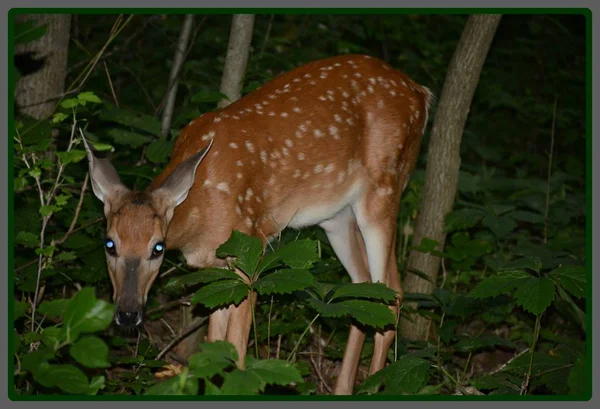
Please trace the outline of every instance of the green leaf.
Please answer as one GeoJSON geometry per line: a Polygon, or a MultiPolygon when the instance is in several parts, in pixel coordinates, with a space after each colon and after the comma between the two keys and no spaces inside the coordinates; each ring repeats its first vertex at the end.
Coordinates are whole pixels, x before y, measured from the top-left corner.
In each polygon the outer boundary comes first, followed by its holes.
{"type": "Polygon", "coordinates": [[[87,394],[95,392],[90,387],[86,375],[78,368],[69,364],[62,364],[60,365],[49,365],[43,372],[36,375],[34,373],[34,378],[44,386],[49,387],[57,387],[68,393],[75,394],[87,394]]]}
{"type": "Polygon", "coordinates": [[[196,378],[189,378],[187,375],[187,370],[178,375],[156,384],[147,389],[144,395],[196,395],[198,392],[198,382],[196,378]]]}
{"type": "Polygon", "coordinates": [[[81,332],[94,332],[103,330],[109,326],[113,316],[113,307],[109,304],[101,300],[96,300],[94,288],[86,287],[81,290],[70,300],[63,317],[63,328],[67,336],[67,339],[73,342],[81,332]]]}
{"type": "Polygon", "coordinates": [[[514,230],[517,226],[516,222],[511,218],[507,216],[498,216],[491,214],[487,214],[483,220],[483,226],[488,227],[499,239],[503,239],[506,235],[514,230]]]}
{"type": "Polygon", "coordinates": [[[246,356],[246,362],[247,370],[256,373],[266,384],[273,384],[285,386],[293,382],[301,382],[303,378],[297,368],[292,364],[286,361],[277,359],[258,360],[251,356],[246,356]]]}
{"type": "Polygon", "coordinates": [[[541,278],[532,277],[519,283],[515,296],[518,305],[521,305],[526,310],[536,315],[543,313],[550,305],[554,299],[555,293],[555,286],[553,282],[545,277],[541,278]]]}
{"type": "Polygon", "coordinates": [[[29,21],[21,22],[14,24],[14,45],[30,43],[43,37],[47,30],[47,24],[37,25],[37,21],[33,21],[29,21]]]}
{"type": "Polygon", "coordinates": [[[574,265],[563,265],[553,270],[549,273],[549,277],[555,280],[560,285],[574,296],[577,298],[586,298],[586,271],[584,266],[574,265]]]}
{"type": "Polygon", "coordinates": [[[389,366],[367,377],[364,381],[358,388],[356,392],[357,395],[364,394],[369,395],[376,394],[380,390],[383,385],[385,376],[387,371],[389,370],[389,366]]]}
{"type": "Polygon", "coordinates": [[[471,379],[471,385],[478,389],[490,390],[499,389],[510,389],[516,392],[520,392],[520,378],[505,372],[501,372],[491,375],[487,375],[471,379]]]}
{"type": "Polygon", "coordinates": [[[254,289],[261,294],[265,294],[268,295],[273,293],[284,294],[289,294],[295,291],[302,290],[312,285],[315,277],[306,270],[296,269],[283,269],[260,278],[253,286],[254,289]]]}
{"type": "Polygon", "coordinates": [[[215,375],[222,372],[231,366],[235,366],[238,356],[237,351],[234,345],[226,341],[218,341],[214,342],[201,344],[201,352],[192,355],[189,360],[189,368],[193,375],[198,378],[211,378],[215,375]]]}
{"type": "Polygon", "coordinates": [[[506,215],[516,220],[521,221],[532,223],[544,223],[544,216],[541,214],[535,212],[527,211],[516,210],[509,213],[506,215]]]}
{"type": "Polygon", "coordinates": [[[167,289],[173,289],[185,286],[192,286],[201,283],[208,283],[220,280],[226,279],[241,280],[240,276],[234,272],[229,270],[217,268],[206,268],[201,270],[172,279],[168,281],[164,288],[167,289]]]}
{"type": "Polygon", "coordinates": [[[18,244],[28,248],[34,248],[39,247],[39,235],[28,232],[23,231],[19,231],[16,236],[15,239],[16,244],[18,244]]]}
{"type": "Polygon", "coordinates": [[[207,396],[222,395],[221,391],[218,387],[208,380],[205,380],[205,388],[204,395],[207,396]]]}
{"type": "Polygon", "coordinates": [[[145,153],[148,160],[154,163],[165,163],[168,159],[172,151],[174,142],[162,139],[158,139],[153,141],[147,148],[145,153]]]}
{"type": "Polygon", "coordinates": [[[263,251],[263,247],[260,240],[257,237],[249,236],[234,229],[229,239],[218,248],[216,254],[218,258],[235,257],[234,265],[239,268],[249,276],[252,276],[256,270],[263,251]]]}
{"type": "Polygon", "coordinates": [[[71,109],[76,107],[81,103],[75,98],[69,98],[64,100],[60,103],[60,106],[65,109],[71,109]]]}
{"type": "Polygon", "coordinates": [[[191,101],[196,103],[201,102],[217,102],[222,99],[229,100],[227,96],[217,91],[205,90],[207,91],[202,91],[197,93],[192,96],[191,101]]]}
{"type": "Polygon", "coordinates": [[[52,123],[55,124],[60,123],[69,118],[69,116],[61,112],[58,112],[54,114],[52,118],[52,123]]]}
{"type": "Polygon", "coordinates": [[[525,280],[531,278],[530,274],[519,270],[514,271],[505,271],[485,279],[476,285],[476,287],[469,293],[469,297],[480,298],[494,297],[499,295],[508,293],[521,284],[525,280]]]}
{"type": "Polygon", "coordinates": [[[29,308],[29,304],[23,301],[14,301],[13,308],[13,319],[16,320],[24,316],[26,316],[25,315],[29,308]]]}
{"type": "Polygon", "coordinates": [[[53,350],[57,350],[59,346],[64,342],[64,334],[62,330],[59,326],[50,326],[52,327],[47,327],[43,330],[42,335],[42,342],[47,346],[53,349],[53,350]]]}
{"type": "Polygon", "coordinates": [[[109,357],[109,348],[103,340],[95,336],[84,336],[70,347],[70,354],[79,363],[89,368],[107,368],[111,366],[108,359],[109,357]]]}
{"type": "Polygon", "coordinates": [[[259,375],[251,371],[235,369],[235,370],[225,375],[225,378],[221,390],[224,395],[255,395],[264,390],[266,383],[259,375]]]}
{"type": "Polygon", "coordinates": [[[124,109],[115,108],[111,108],[100,112],[99,118],[104,121],[114,122],[124,126],[144,131],[159,137],[161,136],[160,131],[160,121],[155,117],[138,113],[131,112],[124,109]]]}
{"type": "Polygon", "coordinates": [[[274,253],[278,255],[284,263],[294,269],[309,269],[318,260],[317,243],[315,240],[305,239],[293,241],[278,249],[274,253]]]}
{"type": "Polygon", "coordinates": [[[507,271],[527,269],[531,270],[539,274],[542,268],[542,263],[539,257],[524,257],[519,259],[503,265],[500,271],[507,271]]]}
{"type": "Polygon", "coordinates": [[[511,341],[498,336],[492,335],[483,335],[476,338],[468,338],[460,340],[454,347],[457,351],[462,352],[473,352],[483,348],[497,346],[502,346],[512,348],[516,348],[516,344],[511,341]]]}
{"type": "Polygon", "coordinates": [[[192,296],[191,301],[194,304],[201,303],[209,308],[213,308],[224,305],[233,304],[238,304],[248,296],[248,285],[238,280],[224,280],[212,283],[200,289],[192,296]]]}
{"type": "Polygon", "coordinates": [[[466,230],[471,228],[478,224],[484,216],[484,212],[480,210],[476,209],[468,208],[457,210],[448,214],[445,219],[445,225],[444,232],[451,232],[459,230],[466,230]]]}
{"type": "Polygon", "coordinates": [[[369,301],[359,300],[351,300],[334,303],[326,303],[322,301],[314,299],[309,299],[309,304],[325,317],[339,317],[348,315],[355,319],[362,324],[380,328],[395,323],[394,315],[389,308],[381,304],[369,301]]]}
{"type": "Polygon", "coordinates": [[[587,375],[588,371],[586,365],[587,367],[587,361],[585,356],[580,355],[572,368],[571,368],[567,382],[571,394],[579,396],[585,395],[587,390],[587,375]]]}
{"type": "Polygon", "coordinates": [[[569,304],[574,311],[576,315],[583,330],[586,331],[586,325],[587,327],[586,318],[586,314],[581,309],[573,300],[565,290],[558,284],[557,289],[559,296],[569,304]]]}
{"type": "Polygon", "coordinates": [[[386,373],[384,383],[386,391],[399,394],[414,394],[420,390],[429,380],[429,369],[431,365],[428,361],[422,359],[411,357],[402,357],[397,361],[390,365],[390,369],[386,373]]]}
{"type": "MultiPolygon", "coordinates": [[[[42,121],[31,118],[22,118],[23,128],[19,133],[21,142],[25,147],[38,144],[50,144],[52,133],[52,128],[49,121],[42,121]]],[[[45,147],[41,150],[46,151],[45,147]]]]}
{"type": "Polygon", "coordinates": [[[78,94],[77,98],[81,101],[95,103],[102,103],[101,99],[92,92],[88,91],[89,92],[83,92],[78,94]]]}
{"type": "MultiPolygon", "coordinates": [[[[537,377],[544,373],[557,370],[571,366],[570,357],[563,351],[560,350],[551,355],[539,352],[534,353],[532,371],[531,373],[532,377],[537,377]]],[[[519,375],[523,375],[527,373],[529,369],[530,361],[531,357],[530,353],[524,353],[507,364],[503,371],[509,372],[519,375]]]]}
{"type": "Polygon", "coordinates": [[[365,298],[379,300],[386,302],[390,302],[396,300],[397,295],[396,291],[392,290],[384,284],[380,283],[353,283],[349,284],[345,284],[337,288],[331,297],[330,301],[340,298],[350,297],[357,298],[365,298]]]}
{"type": "Polygon", "coordinates": [[[124,130],[120,129],[110,129],[107,134],[113,139],[115,143],[122,145],[126,145],[133,148],[137,148],[143,146],[151,141],[151,137],[134,132],[124,130]]]}
{"type": "Polygon", "coordinates": [[[86,152],[83,150],[77,150],[73,149],[73,150],[66,152],[58,152],[56,153],[59,158],[64,165],[66,165],[70,163],[76,163],[80,161],[86,157],[86,152]]]}

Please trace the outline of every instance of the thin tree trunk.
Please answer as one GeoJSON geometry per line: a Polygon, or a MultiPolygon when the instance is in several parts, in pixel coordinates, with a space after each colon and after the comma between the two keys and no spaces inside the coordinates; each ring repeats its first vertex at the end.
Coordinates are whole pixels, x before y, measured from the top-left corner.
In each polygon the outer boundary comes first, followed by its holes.
{"type": "Polygon", "coordinates": [[[25,72],[15,87],[15,100],[20,112],[37,119],[44,119],[53,114],[57,102],[48,99],[63,93],[67,71],[68,47],[71,23],[71,15],[49,14],[17,15],[16,22],[22,22],[34,20],[40,25],[47,24],[47,31],[43,37],[30,43],[16,45],[15,50],[15,56],[29,65],[36,65],[40,63],[40,67],[32,72],[25,72]]]}
{"type": "Polygon", "coordinates": [[[237,100],[241,97],[242,86],[249,56],[254,24],[255,15],[243,14],[238,14],[233,16],[229,42],[221,85],[220,92],[227,96],[229,100],[223,99],[218,103],[218,107],[222,108],[237,100]]]}
{"type": "Polygon", "coordinates": [[[181,68],[184,62],[185,54],[191,34],[194,19],[194,15],[188,13],[185,17],[175,52],[172,68],[171,69],[167,91],[167,98],[161,120],[161,134],[162,138],[167,138],[171,127],[172,117],[178,89],[178,79],[181,68]]]}
{"type": "MultiPolygon", "coordinates": [[[[428,151],[428,156],[421,210],[417,218],[413,244],[418,245],[423,238],[429,238],[439,242],[439,249],[443,249],[446,237],[444,230],[444,218],[451,210],[455,201],[460,163],[460,146],[465,123],[468,115],[472,99],[480,77],[480,73],[502,15],[474,15],[469,17],[449,67],[434,121],[428,151]]],[[[433,291],[441,261],[438,257],[412,250],[409,256],[408,269],[420,271],[430,278],[429,282],[409,272],[404,281],[405,292],[429,294],[433,291]]],[[[401,320],[401,337],[412,340],[426,340],[429,334],[431,322],[415,313],[401,320]]],[[[416,309],[415,304],[409,306],[416,309]]]]}

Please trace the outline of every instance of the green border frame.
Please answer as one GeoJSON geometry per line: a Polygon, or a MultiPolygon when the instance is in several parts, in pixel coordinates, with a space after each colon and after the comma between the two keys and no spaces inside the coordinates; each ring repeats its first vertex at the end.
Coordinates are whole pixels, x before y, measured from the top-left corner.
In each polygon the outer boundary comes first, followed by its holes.
{"type": "MultiPolygon", "coordinates": [[[[490,14],[494,13],[506,15],[539,14],[580,14],[585,17],[586,25],[586,201],[586,278],[587,282],[586,309],[586,345],[587,377],[586,394],[581,396],[569,395],[550,395],[514,396],[499,395],[483,396],[426,395],[396,396],[359,395],[347,396],[320,395],[312,396],[259,395],[253,396],[190,396],[80,395],[48,395],[26,396],[14,394],[14,361],[11,357],[14,350],[14,310],[14,291],[9,291],[8,304],[8,396],[11,401],[477,401],[481,402],[494,401],[588,401],[592,398],[593,384],[592,356],[593,352],[592,259],[592,243],[593,233],[592,216],[593,212],[592,193],[592,73],[592,11],[586,8],[504,8],[492,7],[468,8],[318,8],[173,8],[33,8],[11,8],[8,14],[8,125],[8,150],[14,152],[14,141],[10,136],[14,128],[14,66],[12,60],[14,53],[13,33],[14,17],[34,11],[39,14],[170,14],[231,14],[235,13],[260,14],[451,14],[490,14]]],[[[8,154],[8,220],[9,242],[7,271],[9,288],[14,290],[14,156],[8,154]]]]}

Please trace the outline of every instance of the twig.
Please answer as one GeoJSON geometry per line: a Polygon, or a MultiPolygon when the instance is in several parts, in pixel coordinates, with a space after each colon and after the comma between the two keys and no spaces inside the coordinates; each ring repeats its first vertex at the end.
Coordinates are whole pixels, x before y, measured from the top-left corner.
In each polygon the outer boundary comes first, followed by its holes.
{"type": "Polygon", "coordinates": [[[155,359],[160,360],[172,347],[185,338],[202,326],[207,319],[207,317],[202,317],[198,322],[190,326],[185,329],[175,338],[168,343],[159,353],[155,359]]]}
{"type": "Polygon", "coordinates": [[[107,65],[106,61],[103,61],[103,64],[108,81],[109,85],[113,98],[116,107],[119,108],[119,104],[113,85],[107,65]]]}
{"type": "Polygon", "coordinates": [[[86,189],[88,184],[89,178],[89,172],[87,172],[81,190],[79,199],[73,219],[67,232],[59,240],[53,241],[53,245],[56,244],[60,245],[66,241],[68,237],[72,235],[75,229],[75,226],[79,216],[81,210],[86,189]]]}
{"type": "Polygon", "coordinates": [[[317,375],[321,382],[321,383],[330,394],[332,393],[332,388],[328,385],[323,376],[320,369],[315,362],[315,361],[312,354],[310,356],[309,354],[309,359],[317,375]]]}
{"type": "Polygon", "coordinates": [[[183,298],[163,304],[157,307],[147,311],[146,314],[151,314],[164,310],[169,309],[172,307],[183,305],[190,306],[189,297],[183,297],[183,298]]]}
{"type": "Polygon", "coordinates": [[[531,377],[532,372],[535,349],[539,335],[540,327],[540,323],[542,314],[539,314],[536,318],[536,320],[533,337],[532,344],[530,350],[531,355],[527,373],[522,385],[521,392],[520,390],[520,395],[526,395],[527,391],[531,377]]]}
{"type": "Polygon", "coordinates": [[[547,178],[546,201],[544,223],[544,244],[548,243],[547,242],[547,238],[548,216],[549,212],[550,192],[550,187],[552,166],[553,156],[553,152],[555,133],[555,124],[557,105],[557,101],[558,97],[555,97],[553,112],[553,115],[551,131],[551,140],[549,158],[548,171],[547,178]]]}

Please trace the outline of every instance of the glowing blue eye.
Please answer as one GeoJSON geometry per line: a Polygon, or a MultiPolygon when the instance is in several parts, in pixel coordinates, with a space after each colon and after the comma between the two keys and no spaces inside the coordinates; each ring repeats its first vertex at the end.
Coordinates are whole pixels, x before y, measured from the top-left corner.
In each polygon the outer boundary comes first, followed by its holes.
{"type": "Polygon", "coordinates": [[[116,246],[113,240],[111,239],[106,239],[105,243],[105,247],[107,252],[112,255],[115,255],[116,253],[116,246]]]}
{"type": "Polygon", "coordinates": [[[159,256],[164,250],[164,243],[160,242],[155,245],[152,254],[154,256],[159,256]]]}

